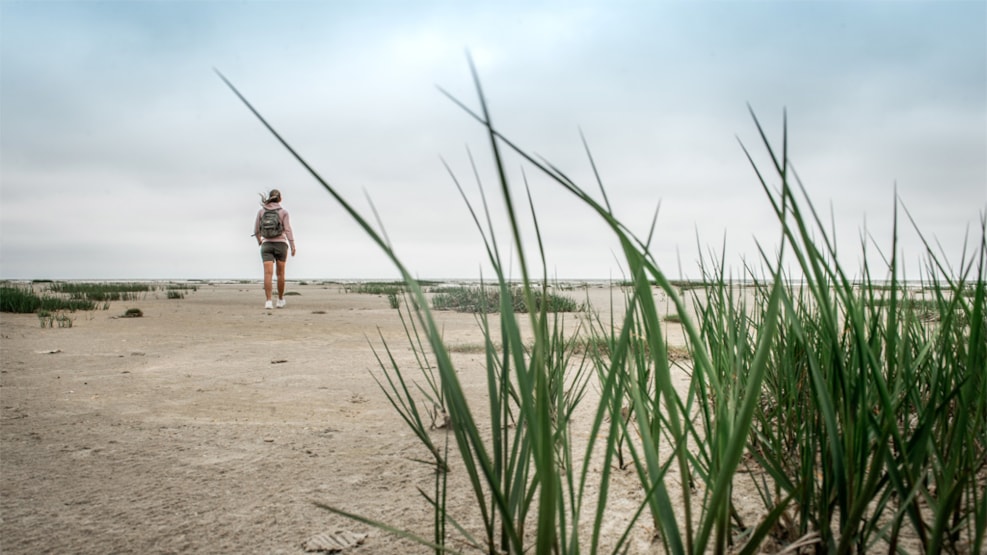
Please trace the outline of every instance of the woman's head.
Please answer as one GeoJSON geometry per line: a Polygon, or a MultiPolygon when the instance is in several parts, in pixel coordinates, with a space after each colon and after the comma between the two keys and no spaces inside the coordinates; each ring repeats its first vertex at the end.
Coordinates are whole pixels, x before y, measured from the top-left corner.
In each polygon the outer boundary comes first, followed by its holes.
{"type": "Polygon", "coordinates": [[[264,204],[281,201],[281,192],[277,189],[271,189],[267,195],[261,194],[262,203],[264,204]]]}

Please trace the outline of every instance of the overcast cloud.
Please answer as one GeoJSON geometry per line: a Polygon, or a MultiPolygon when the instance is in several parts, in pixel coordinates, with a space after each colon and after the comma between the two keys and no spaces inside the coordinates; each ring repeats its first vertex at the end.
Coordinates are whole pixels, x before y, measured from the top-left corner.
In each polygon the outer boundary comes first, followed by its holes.
{"type": "MultiPolygon", "coordinates": [[[[880,263],[877,248],[890,249],[895,189],[927,238],[941,244],[951,262],[957,263],[966,237],[978,241],[980,220],[987,207],[987,5],[983,2],[414,2],[352,1],[20,2],[1,0],[0,13],[0,279],[257,279],[262,271],[251,229],[260,192],[279,187],[295,228],[299,254],[288,263],[289,279],[377,279],[397,276],[390,264],[332,199],[269,134],[212,71],[220,69],[320,173],[368,216],[370,196],[401,258],[422,278],[475,278],[490,274],[480,237],[441,159],[446,159],[474,202],[480,201],[467,153],[473,152],[489,199],[498,199],[489,145],[479,125],[438,91],[437,85],[477,108],[465,51],[473,54],[497,127],[518,145],[551,161],[588,189],[597,188],[578,133],[584,132],[617,215],[642,237],[647,234],[655,208],[661,204],[653,245],[657,259],[671,276],[698,277],[699,249],[726,250],[726,262],[736,273],[777,241],[778,226],[737,138],[767,164],[747,103],[779,142],[783,109],[788,113],[790,157],[819,210],[834,221],[843,263],[856,268],[864,226],[878,244],[869,248],[871,265],[880,263]]],[[[547,249],[549,273],[561,279],[621,277],[615,242],[597,217],[530,166],[525,168],[547,249]]],[[[915,280],[924,248],[910,225],[902,224],[900,247],[915,280]]],[[[520,160],[510,157],[507,164],[519,199],[524,195],[520,160]]],[[[493,210],[499,232],[507,231],[499,209],[493,210]]]]}

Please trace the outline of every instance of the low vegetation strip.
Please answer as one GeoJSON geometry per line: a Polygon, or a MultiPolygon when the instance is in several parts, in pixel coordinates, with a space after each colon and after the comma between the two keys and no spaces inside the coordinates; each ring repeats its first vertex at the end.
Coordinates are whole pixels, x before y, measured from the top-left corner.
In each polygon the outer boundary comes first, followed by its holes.
{"type": "Polygon", "coordinates": [[[65,294],[74,299],[82,299],[100,302],[104,301],[137,300],[156,288],[152,285],[147,283],[97,283],[75,282],[55,282],[50,285],[49,290],[54,293],[60,293],[65,294]]]}
{"type": "MultiPolygon", "coordinates": [[[[443,310],[474,313],[495,313],[500,311],[500,289],[491,287],[466,286],[455,288],[446,288],[432,297],[432,305],[435,310],[443,310]]],[[[547,312],[575,312],[581,309],[580,305],[569,297],[552,294],[545,294],[539,291],[534,291],[532,295],[535,311],[540,311],[544,307],[547,312]]],[[[514,313],[528,313],[532,309],[527,304],[523,289],[514,287],[511,291],[511,303],[514,313]]]]}
{"type": "Polygon", "coordinates": [[[5,286],[0,288],[0,312],[17,313],[32,313],[42,310],[52,312],[60,310],[74,311],[79,310],[93,310],[97,307],[95,301],[83,299],[69,299],[52,295],[40,295],[35,293],[33,289],[5,286]]]}
{"type": "Polygon", "coordinates": [[[166,284],[127,282],[83,282],[36,280],[29,285],[18,285],[6,281],[0,288],[0,312],[23,313],[66,311],[107,309],[110,301],[134,301],[146,298],[148,293],[164,289],[167,299],[183,299],[186,291],[196,291],[198,286],[181,283],[170,283],[166,284]]]}

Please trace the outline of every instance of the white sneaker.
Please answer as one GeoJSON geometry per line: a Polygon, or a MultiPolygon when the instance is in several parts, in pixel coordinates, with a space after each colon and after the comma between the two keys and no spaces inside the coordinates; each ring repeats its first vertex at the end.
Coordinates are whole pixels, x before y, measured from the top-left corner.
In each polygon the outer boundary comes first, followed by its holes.
{"type": "Polygon", "coordinates": [[[286,306],[286,302],[285,299],[282,298],[278,300],[276,306],[278,308],[283,308],[286,306]]]}
{"type": "Polygon", "coordinates": [[[264,308],[267,309],[272,309],[273,307],[272,301],[269,300],[265,302],[265,304],[264,308]]]}

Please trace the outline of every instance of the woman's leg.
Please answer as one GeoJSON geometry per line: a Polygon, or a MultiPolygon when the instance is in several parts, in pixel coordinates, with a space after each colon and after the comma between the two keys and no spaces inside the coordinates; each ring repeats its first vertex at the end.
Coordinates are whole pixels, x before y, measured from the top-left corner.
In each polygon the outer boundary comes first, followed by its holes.
{"type": "MultiPolygon", "coordinates": [[[[272,285],[275,262],[273,261],[263,261],[264,269],[264,288],[267,302],[272,300],[272,285]]],[[[279,288],[280,286],[280,280],[279,282],[279,288]]],[[[283,270],[281,270],[282,274],[283,270]]]]}
{"type": "Polygon", "coordinates": [[[283,261],[277,261],[277,265],[278,293],[279,300],[284,298],[285,288],[286,260],[283,261]]]}

